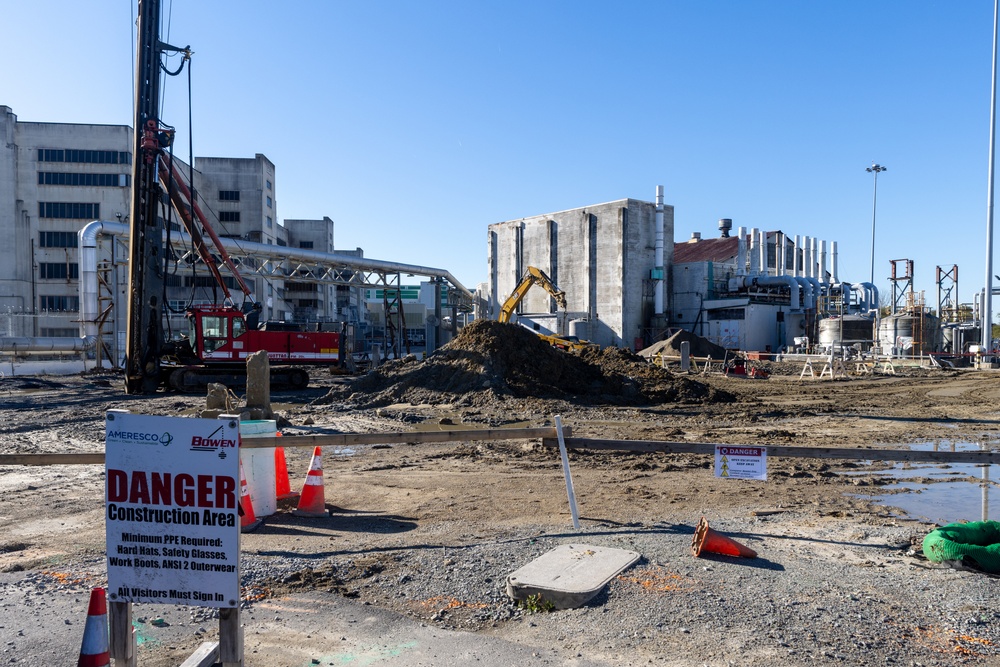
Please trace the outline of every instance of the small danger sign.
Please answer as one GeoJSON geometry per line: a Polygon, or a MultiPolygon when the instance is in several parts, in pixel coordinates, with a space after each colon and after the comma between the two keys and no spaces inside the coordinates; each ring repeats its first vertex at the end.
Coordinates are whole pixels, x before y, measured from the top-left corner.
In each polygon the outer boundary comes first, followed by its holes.
{"type": "Polygon", "coordinates": [[[763,447],[720,445],[715,448],[715,476],[726,478],[767,480],[767,449],[763,447]]]}

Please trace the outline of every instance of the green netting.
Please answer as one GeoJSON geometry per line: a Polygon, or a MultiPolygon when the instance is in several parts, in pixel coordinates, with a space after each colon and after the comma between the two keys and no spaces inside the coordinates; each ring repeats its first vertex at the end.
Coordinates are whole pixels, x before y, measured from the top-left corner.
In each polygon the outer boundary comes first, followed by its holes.
{"type": "Polygon", "coordinates": [[[953,523],[933,530],[923,539],[923,553],[930,560],[934,562],[961,560],[965,557],[972,559],[982,570],[992,573],[1000,573],[1000,522],[986,521],[985,522],[953,523]]]}

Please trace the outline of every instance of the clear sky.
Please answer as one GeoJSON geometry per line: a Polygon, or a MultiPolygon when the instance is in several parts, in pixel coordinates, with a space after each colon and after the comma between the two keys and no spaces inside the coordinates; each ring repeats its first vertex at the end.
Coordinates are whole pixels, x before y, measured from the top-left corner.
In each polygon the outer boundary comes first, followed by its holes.
{"type": "MultiPolygon", "coordinates": [[[[368,257],[447,269],[470,289],[487,277],[486,227],[491,223],[630,197],[651,201],[658,183],[675,209],[675,241],[718,235],[717,221],[839,241],[840,277],[852,283],[869,280],[873,179],[864,169],[875,161],[889,168],[878,180],[875,274],[879,290],[888,290],[889,259],[914,259],[916,288],[936,307],[935,267],[959,265],[959,300],[968,303],[985,282],[989,126],[993,3],[986,0],[848,0],[834,3],[758,0],[621,1],[559,0],[352,1],[164,0],[164,41],[193,48],[193,140],[195,156],[249,157],[262,152],[275,163],[279,218],[333,218],[337,249],[363,248],[368,257]]],[[[126,0],[5,2],[0,97],[24,121],[131,124],[134,4],[126,0]]],[[[166,82],[163,120],[179,129],[176,151],[188,157],[187,75],[166,82]]]]}

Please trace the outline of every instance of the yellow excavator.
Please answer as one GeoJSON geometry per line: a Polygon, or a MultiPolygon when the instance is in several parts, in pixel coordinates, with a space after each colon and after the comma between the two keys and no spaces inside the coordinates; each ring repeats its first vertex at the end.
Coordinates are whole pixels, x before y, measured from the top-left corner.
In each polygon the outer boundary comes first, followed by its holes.
{"type": "MultiPolygon", "coordinates": [[[[500,307],[498,321],[505,323],[509,322],[518,305],[530,289],[536,285],[540,286],[554,298],[559,308],[565,311],[567,307],[565,292],[559,289],[541,269],[529,266],[516,287],[500,307]]],[[[597,344],[587,341],[583,341],[574,336],[554,336],[535,332],[540,338],[554,347],[564,350],[581,350],[591,348],[598,348],[597,344]]]]}

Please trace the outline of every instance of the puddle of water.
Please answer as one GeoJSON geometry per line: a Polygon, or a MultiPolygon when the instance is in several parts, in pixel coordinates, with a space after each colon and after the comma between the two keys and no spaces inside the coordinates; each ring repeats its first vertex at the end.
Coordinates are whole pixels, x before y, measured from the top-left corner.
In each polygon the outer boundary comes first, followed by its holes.
{"type": "MultiPolygon", "coordinates": [[[[880,477],[893,482],[879,487],[885,494],[851,494],[855,497],[870,500],[880,505],[898,508],[908,517],[932,523],[943,524],[959,521],[977,521],[1000,517],[1000,484],[1000,473],[991,465],[925,462],[897,462],[893,466],[883,469],[858,470],[842,473],[846,477],[862,475],[880,477]]],[[[976,451],[993,449],[994,444],[941,441],[936,443],[919,443],[911,445],[910,449],[916,451],[976,451]]]]}

